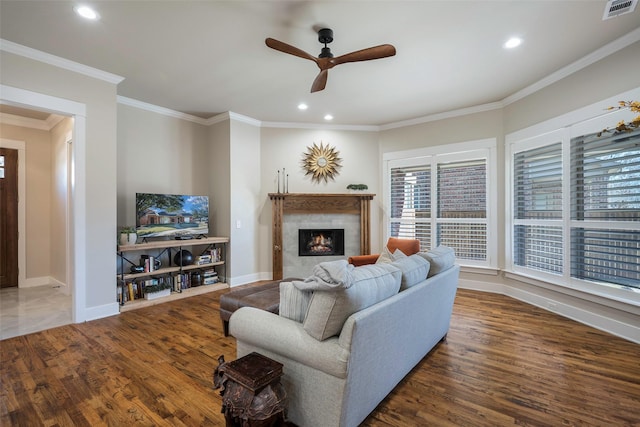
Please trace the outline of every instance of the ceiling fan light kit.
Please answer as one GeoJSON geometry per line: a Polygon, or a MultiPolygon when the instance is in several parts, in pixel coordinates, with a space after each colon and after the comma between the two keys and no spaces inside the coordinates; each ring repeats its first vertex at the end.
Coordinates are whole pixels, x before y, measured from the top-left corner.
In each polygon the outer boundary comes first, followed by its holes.
{"type": "Polygon", "coordinates": [[[394,56],[396,53],[395,47],[389,44],[385,44],[364,49],[345,54],[334,58],[334,56],[327,45],[333,41],[333,30],[326,28],[318,30],[318,41],[324,45],[318,57],[315,57],[304,51],[288,44],[271,38],[265,39],[265,44],[272,49],[313,61],[318,65],[320,71],[313,83],[311,88],[311,92],[317,92],[325,89],[328,75],[328,70],[337,65],[345,63],[371,60],[394,56]]]}

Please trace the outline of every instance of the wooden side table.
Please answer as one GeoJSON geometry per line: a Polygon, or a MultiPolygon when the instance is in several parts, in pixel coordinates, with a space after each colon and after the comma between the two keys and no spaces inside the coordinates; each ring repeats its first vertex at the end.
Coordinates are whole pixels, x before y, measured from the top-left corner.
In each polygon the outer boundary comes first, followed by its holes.
{"type": "Polygon", "coordinates": [[[222,411],[225,415],[226,426],[250,427],[259,426],[282,426],[291,424],[285,422],[286,404],[285,406],[286,393],[280,382],[283,365],[258,353],[254,352],[234,361],[226,363],[223,355],[218,358],[219,366],[214,370],[213,380],[215,389],[221,388],[220,394],[223,398],[222,411]]]}

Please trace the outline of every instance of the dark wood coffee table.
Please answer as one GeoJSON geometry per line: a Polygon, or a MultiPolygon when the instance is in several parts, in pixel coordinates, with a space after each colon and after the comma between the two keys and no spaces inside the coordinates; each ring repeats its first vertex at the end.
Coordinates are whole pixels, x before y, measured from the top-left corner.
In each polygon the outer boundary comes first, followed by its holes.
{"type": "Polygon", "coordinates": [[[214,372],[214,388],[221,388],[220,394],[223,398],[222,411],[224,413],[227,427],[234,426],[244,427],[255,426],[293,426],[286,421],[286,393],[280,382],[283,365],[259,353],[253,352],[232,362],[224,363],[224,355],[218,358],[219,365],[214,372]]]}

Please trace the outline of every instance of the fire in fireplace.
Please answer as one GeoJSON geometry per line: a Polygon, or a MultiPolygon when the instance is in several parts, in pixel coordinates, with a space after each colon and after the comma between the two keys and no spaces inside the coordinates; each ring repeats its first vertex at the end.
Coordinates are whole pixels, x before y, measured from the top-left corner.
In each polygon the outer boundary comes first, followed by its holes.
{"type": "Polygon", "coordinates": [[[344,229],[299,229],[299,237],[298,256],[319,256],[344,255],[344,229]]]}

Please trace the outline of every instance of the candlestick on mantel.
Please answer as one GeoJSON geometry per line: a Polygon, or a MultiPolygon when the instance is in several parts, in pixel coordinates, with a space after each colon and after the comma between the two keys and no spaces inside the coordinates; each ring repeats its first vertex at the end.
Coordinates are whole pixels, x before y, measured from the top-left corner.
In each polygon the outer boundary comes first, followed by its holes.
{"type": "Polygon", "coordinates": [[[288,193],[289,192],[288,187],[288,182],[289,174],[287,174],[286,177],[286,182],[285,193],[288,193]]]}
{"type": "Polygon", "coordinates": [[[277,192],[280,193],[280,171],[278,168],[277,173],[277,192]]]}

